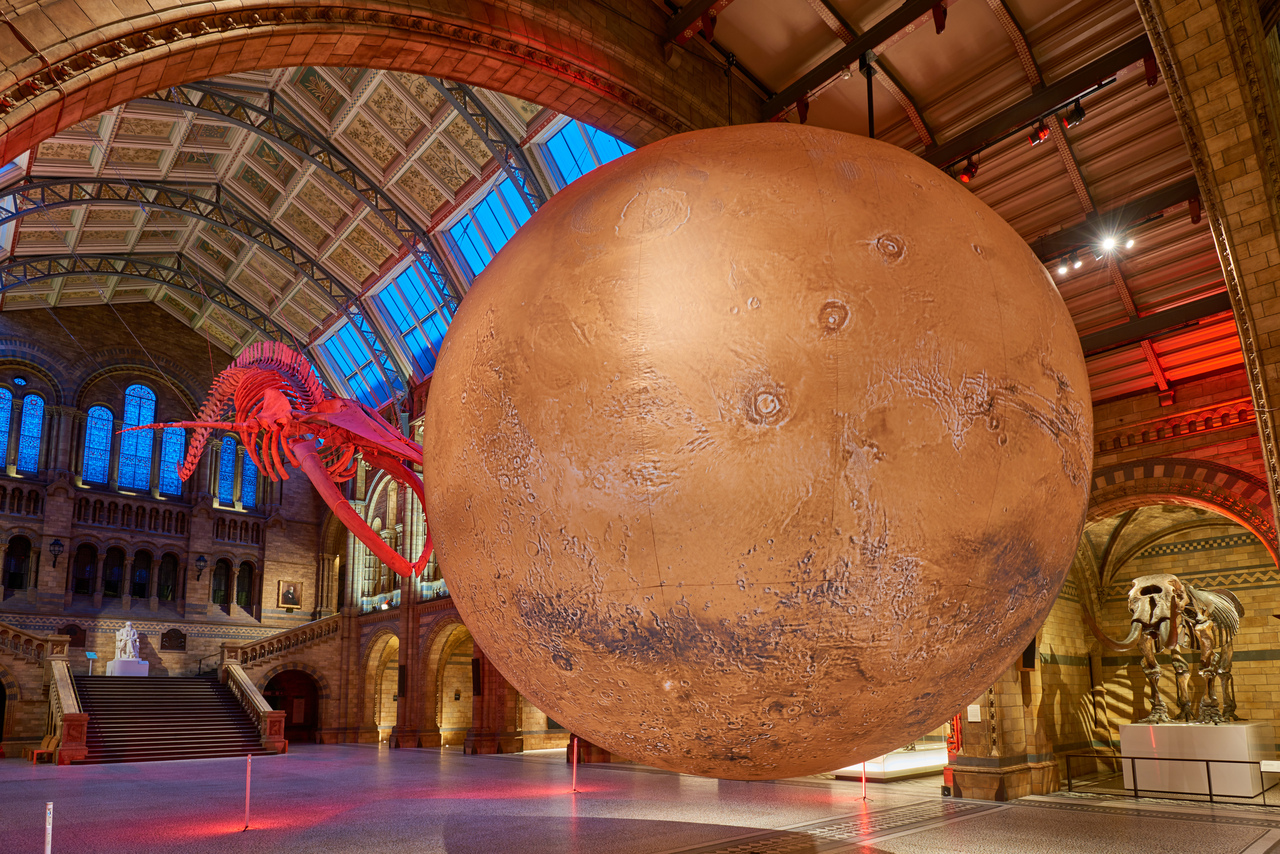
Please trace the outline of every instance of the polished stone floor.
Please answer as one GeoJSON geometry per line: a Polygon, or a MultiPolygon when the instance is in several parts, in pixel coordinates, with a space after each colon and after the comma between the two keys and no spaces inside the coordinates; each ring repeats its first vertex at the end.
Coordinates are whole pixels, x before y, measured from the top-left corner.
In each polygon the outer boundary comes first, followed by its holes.
{"type": "Polygon", "coordinates": [[[285,756],[259,758],[252,769],[250,828],[244,832],[245,761],[211,760],[57,768],[0,760],[0,838],[4,852],[43,851],[44,803],[54,802],[53,852],[77,854],[205,852],[443,852],[447,854],[797,854],[912,854],[1261,854],[1280,851],[1280,811],[1053,796],[1000,804],[939,798],[937,780],[871,786],[864,803],[860,784],[815,778],[766,783],[725,782],[671,774],[637,766],[581,766],[575,795],[562,752],[496,757],[466,757],[454,751],[389,750],[370,747],[302,745],[285,756]]]}

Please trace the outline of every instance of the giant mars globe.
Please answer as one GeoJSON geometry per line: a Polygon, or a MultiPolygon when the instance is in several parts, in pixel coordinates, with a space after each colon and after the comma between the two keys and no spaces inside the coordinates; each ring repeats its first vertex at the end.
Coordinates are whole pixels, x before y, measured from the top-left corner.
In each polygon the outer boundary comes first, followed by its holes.
{"type": "Polygon", "coordinates": [[[474,282],[447,336],[433,380],[425,421],[427,512],[442,569],[457,608],[482,650],[517,689],[571,731],[618,754],[666,769],[724,778],[776,778],[826,771],[885,753],[935,728],[988,687],[1032,639],[1055,599],[1081,533],[1091,459],[1091,417],[1085,365],[1073,322],[1045,269],[1014,230],[963,186],[905,151],[865,138],[780,123],[699,131],[652,144],[582,177],[543,206],[474,282]]]}

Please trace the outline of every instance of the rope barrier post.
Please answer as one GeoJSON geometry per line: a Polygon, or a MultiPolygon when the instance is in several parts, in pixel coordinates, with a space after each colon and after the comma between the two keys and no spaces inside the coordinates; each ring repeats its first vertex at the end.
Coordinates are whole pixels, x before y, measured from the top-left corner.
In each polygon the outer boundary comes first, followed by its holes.
{"type": "Polygon", "coordinates": [[[578,758],[578,738],[575,736],[572,741],[572,792],[577,793],[576,782],[578,758]]]}
{"type": "Polygon", "coordinates": [[[251,767],[252,755],[247,755],[246,772],[245,803],[245,816],[243,832],[249,829],[250,790],[251,772],[251,767]]]}
{"type": "Polygon", "coordinates": [[[865,761],[861,765],[862,800],[863,798],[864,802],[867,798],[867,781],[865,761]]]}
{"type": "Polygon", "coordinates": [[[45,839],[44,850],[45,854],[51,854],[52,848],[52,826],[53,802],[47,802],[45,814],[45,839]]]}

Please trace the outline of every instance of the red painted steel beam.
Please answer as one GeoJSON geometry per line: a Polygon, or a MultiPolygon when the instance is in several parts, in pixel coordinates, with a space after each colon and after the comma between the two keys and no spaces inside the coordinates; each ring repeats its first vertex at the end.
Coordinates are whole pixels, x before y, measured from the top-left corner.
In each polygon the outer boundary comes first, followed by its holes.
{"type": "Polygon", "coordinates": [[[691,0],[676,13],[667,26],[666,41],[683,45],[700,30],[707,31],[707,40],[710,41],[712,37],[710,30],[714,27],[714,18],[732,3],[732,0],[691,0]]]}

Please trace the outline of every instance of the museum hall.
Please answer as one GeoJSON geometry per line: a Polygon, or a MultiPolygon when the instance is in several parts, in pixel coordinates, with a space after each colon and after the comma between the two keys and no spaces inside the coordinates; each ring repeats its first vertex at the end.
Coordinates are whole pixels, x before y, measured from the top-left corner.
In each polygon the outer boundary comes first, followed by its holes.
{"type": "Polygon", "coordinates": [[[397,852],[573,854],[1262,854],[1280,849],[1280,0],[0,0],[0,847],[9,852],[397,852]]]}

